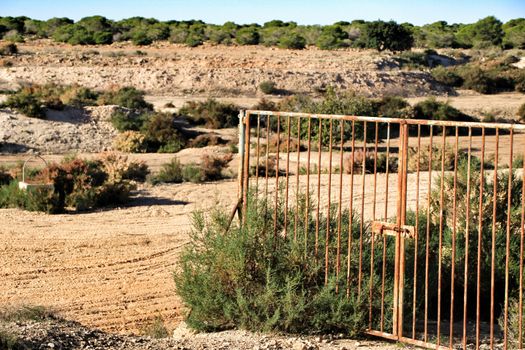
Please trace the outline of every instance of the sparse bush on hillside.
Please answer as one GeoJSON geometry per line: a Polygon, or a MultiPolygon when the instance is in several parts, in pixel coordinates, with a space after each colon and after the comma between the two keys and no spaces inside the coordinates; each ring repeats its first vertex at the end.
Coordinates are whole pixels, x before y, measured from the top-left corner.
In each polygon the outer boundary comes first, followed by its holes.
{"type": "Polygon", "coordinates": [[[101,94],[98,101],[100,105],[116,105],[132,109],[138,109],[153,110],[153,105],[145,101],[144,98],[145,92],[132,87],[123,87],[117,90],[107,91],[101,94]]]}
{"type": "Polygon", "coordinates": [[[456,73],[452,70],[442,66],[432,69],[431,73],[433,77],[436,81],[445,85],[454,87],[458,87],[462,86],[463,82],[463,78],[456,73]]]}
{"type": "Polygon", "coordinates": [[[1,47],[0,48],[0,56],[9,56],[14,55],[18,53],[18,48],[16,44],[12,43],[4,45],[1,47]]]}
{"type": "Polygon", "coordinates": [[[523,104],[522,104],[518,110],[517,115],[519,117],[520,121],[525,123],[525,103],[523,104]]]}
{"type": "Polygon", "coordinates": [[[175,157],[168,163],[162,164],[161,169],[158,174],[152,177],[152,181],[154,184],[159,183],[179,183],[183,182],[183,177],[182,170],[183,168],[179,160],[175,157]]]}
{"type": "Polygon", "coordinates": [[[270,94],[268,95],[275,94],[277,91],[276,84],[272,81],[264,81],[260,83],[259,86],[260,91],[264,93],[265,94],[270,94]]]}
{"type": "Polygon", "coordinates": [[[131,162],[124,156],[108,153],[97,159],[89,161],[77,158],[66,159],[59,164],[52,164],[30,176],[26,181],[38,183],[51,183],[53,187],[39,187],[22,190],[18,189],[18,181],[12,180],[9,184],[0,186],[0,207],[16,207],[32,211],[43,211],[49,213],[59,213],[65,211],[66,207],[76,210],[86,210],[98,207],[126,203],[129,199],[132,190],[136,189],[136,181],[144,181],[149,171],[147,165],[141,162],[131,162]]]}
{"type": "Polygon", "coordinates": [[[46,117],[45,111],[39,99],[26,89],[23,89],[18,92],[14,94],[9,95],[6,101],[2,105],[6,107],[12,108],[25,115],[29,117],[39,118],[42,119],[46,117]]]}
{"type": "Polygon", "coordinates": [[[188,117],[191,122],[197,125],[204,125],[205,127],[214,129],[236,127],[238,124],[238,116],[240,107],[230,103],[222,103],[213,99],[209,99],[203,102],[193,101],[186,102],[179,112],[180,115],[188,117]]]}
{"type": "Polygon", "coordinates": [[[138,114],[133,112],[117,110],[111,114],[111,121],[114,128],[121,132],[130,131],[139,131],[143,126],[146,121],[150,115],[149,113],[144,113],[138,114]]]}
{"type": "Polygon", "coordinates": [[[144,123],[140,131],[144,134],[147,151],[151,152],[170,153],[175,153],[184,148],[187,142],[187,139],[175,125],[173,116],[169,114],[157,112],[149,116],[149,118],[144,123]]]}
{"type": "Polygon", "coordinates": [[[472,117],[465,114],[455,108],[451,106],[447,103],[440,102],[433,98],[430,98],[418,103],[414,106],[414,117],[417,119],[446,120],[457,121],[473,121],[472,117]]]}

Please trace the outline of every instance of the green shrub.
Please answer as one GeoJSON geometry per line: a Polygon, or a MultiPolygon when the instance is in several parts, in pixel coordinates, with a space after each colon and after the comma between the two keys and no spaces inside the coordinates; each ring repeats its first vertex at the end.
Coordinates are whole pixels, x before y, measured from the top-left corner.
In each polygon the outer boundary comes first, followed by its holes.
{"type": "Polygon", "coordinates": [[[466,67],[466,68],[458,70],[458,73],[463,80],[462,88],[470,89],[483,94],[491,94],[497,91],[493,81],[487,75],[483,70],[478,67],[466,67]]]}
{"type": "Polygon", "coordinates": [[[173,116],[166,113],[155,113],[148,118],[144,123],[141,130],[145,137],[145,141],[147,146],[147,150],[151,152],[175,153],[184,148],[187,142],[186,138],[175,125],[173,116]]]}
{"type": "Polygon", "coordinates": [[[148,113],[136,113],[128,111],[117,110],[112,113],[111,118],[111,122],[114,128],[121,132],[130,131],[139,131],[143,126],[145,122],[150,114],[148,113]]]}
{"type": "Polygon", "coordinates": [[[438,82],[445,85],[455,87],[460,87],[463,83],[463,78],[456,73],[452,70],[442,66],[440,66],[435,68],[431,70],[432,77],[438,82]]]}
{"type": "Polygon", "coordinates": [[[518,110],[517,115],[519,118],[521,122],[525,122],[525,103],[521,105],[518,110]]]}
{"type": "Polygon", "coordinates": [[[161,182],[164,183],[179,183],[183,182],[182,166],[180,162],[177,158],[173,158],[169,163],[166,163],[161,166],[161,170],[152,179],[153,184],[161,182]]]}
{"type": "Polygon", "coordinates": [[[188,117],[191,122],[197,125],[204,125],[205,127],[214,129],[236,127],[238,124],[238,116],[240,108],[234,104],[228,103],[222,103],[213,99],[209,99],[203,102],[193,101],[186,102],[179,112],[180,115],[188,117]]]}
{"type": "Polygon", "coordinates": [[[141,334],[152,338],[157,339],[167,338],[169,335],[168,331],[161,316],[157,316],[152,322],[147,325],[141,330],[141,334]]]}
{"type": "Polygon", "coordinates": [[[259,44],[260,35],[257,29],[253,27],[246,27],[239,29],[236,33],[236,42],[241,45],[255,45],[259,44]]]}
{"type": "MultiPolygon", "coordinates": [[[[525,322],[522,320],[521,324],[522,326],[521,332],[519,328],[520,324],[520,316],[525,316],[525,303],[523,303],[521,313],[520,310],[519,297],[509,300],[507,320],[507,330],[508,344],[510,349],[519,349],[519,339],[521,333],[522,337],[525,333],[525,322]]],[[[505,328],[505,316],[503,312],[498,319],[498,324],[501,330],[505,328]]]]}
{"type": "Polygon", "coordinates": [[[132,109],[140,109],[153,110],[153,105],[145,101],[144,98],[145,92],[132,87],[122,87],[121,89],[104,92],[99,98],[99,105],[116,105],[132,109]]]}
{"type": "Polygon", "coordinates": [[[26,190],[19,190],[18,181],[12,181],[9,185],[0,186],[0,208],[19,208],[30,211],[39,211],[47,213],[56,213],[61,211],[61,207],[58,198],[54,192],[45,187],[38,187],[26,190]]]}
{"type": "Polygon", "coordinates": [[[289,33],[284,35],[279,38],[279,47],[289,49],[293,49],[300,50],[305,48],[306,44],[306,39],[302,36],[296,33],[289,33]]]}
{"type": "Polygon", "coordinates": [[[360,40],[364,45],[366,47],[376,49],[380,51],[386,50],[395,51],[401,51],[408,50],[412,47],[414,42],[412,34],[408,28],[393,21],[386,22],[382,21],[374,21],[367,23],[364,27],[364,31],[360,40]]]}
{"type": "Polygon", "coordinates": [[[2,105],[6,107],[12,108],[25,115],[29,117],[44,119],[46,116],[45,111],[40,100],[28,89],[22,89],[14,94],[9,95],[7,99],[2,105]]]}
{"type": "MultiPolygon", "coordinates": [[[[280,331],[313,334],[338,332],[354,337],[365,329],[368,315],[365,297],[358,299],[355,287],[349,290],[349,297],[343,292],[336,293],[336,286],[343,288],[345,277],[340,280],[331,277],[325,285],[324,272],[324,259],[314,259],[314,238],[311,234],[306,243],[304,233],[300,232],[295,240],[267,233],[268,225],[272,220],[264,200],[249,202],[245,227],[232,227],[228,234],[224,234],[229,214],[224,211],[213,211],[208,219],[203,213],[195,213],[190,245],[183,252],[181,258],[181,269],[175,273],[175,278],[177,293],[191,310],[186,322],[193,328],[209,331],[235,327],[255,331],[280,331]]],[[[278,233],[283,229],[283,207],[279,206],[278,233]]],[[[353,235],[358,235],[358,220],[354,217],[353,235]]],[[[319,250],[324,252],[324,239],[320,238],[319,250]]],[[[353,274],[350,283],[356,283],[357,274],[353,274]]],[[[312,218],[308,225],[312,228],[316,225],[312,218]]],[[[335,250],[335,238],[329,246],[335,250]]],[[[348,212],[343,222],[348,226],[348,212]]],[[[333,225],[335,230],[337,223],[335,219],[333,225]]],[[[347,244],[344,238],[343,247],[347,244]]]]}
{"type": "Polygon", "coordinates": [[[264,81],[259,84],[259,90],[265,94],[274,94],[278,91],[274,82],[270,81],[264,81]]]}
{"type": "Polygon", "coordinates": [[[429,98],[425,100],[418,103],[414,106],[414,117],[417,119],[443,120],[458,121],[472,121],[472,118],[446,103],[440,102],[433,98],[429,98]]]}
{"type": "Polygon", "coordinates": [[[185,165],[182,169],[182,175],[184,182],[200,183],[205,181],[201,167],[198,164],[194,163],[190,163],[185,165]]]}
{"type": "Polygon", "coordinates": [[[378,107],[378,115],[391,118],[411,118],[413,115],[413,111],[408,102],[402,98],[393,96],[386,96],[381,99],[377,101],[378,107]]]}

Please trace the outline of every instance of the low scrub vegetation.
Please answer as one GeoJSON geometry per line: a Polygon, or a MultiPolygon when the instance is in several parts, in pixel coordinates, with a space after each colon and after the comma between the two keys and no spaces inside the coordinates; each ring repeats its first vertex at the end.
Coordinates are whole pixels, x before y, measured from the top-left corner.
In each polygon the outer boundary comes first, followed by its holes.
{"type": "MultiPolygon", "coordinates": [[[[355,290],[351,289],[349,299],[344,292],[336,293],[336,286],[342,284],[343,280],[331,279],[326,285],[324,278],[324,259],[312,259],[315,245],[312,237],[307,238],[303,233],[299,234],[296,241],[268,232],[271,217],[264,201],[249,203],[245,226],[232,228],[225,236],[228,214],[223,211],[214,211],[209,217],[200,212],[195,214],[191,243],[181,255],[181,268],[175,275],[177,293],[191,310],[187,319],[188,324],[196,329],[210,331],[236,327],[256,331],[279,331],[314,334],[335,332],[353,336],[365,329],[368,312],[364,301],[358,299],[355,290]]],[[[283,229],[282,218],[284,208],[279,206],[278,233],[283,229]]],[[[358,219],[354,223],[354,234],[358,233],[358,219]]],[[[324,251],[324,242],[320,242],[320,251],[324,251]]],[[[313,221],[308,224],[314,228],[313,221]]]]}
{"type": "Polygon", "coordinates": [[[168,163],[163,164],[159,173],[152,177],[151,180],[153,184],[162,183],[176,183],[189,182],[198,183],[219,180],[225,178],[224,170],[232,159],[233,158],[232,154],[228,154],[221,156],[214,156],[206,154],[202,156],[200,164],[192,163],[183,165],[176,157],[174,158],[168,163]]]}
{"type": "Polygon", "coordinates": [[[149,172],[148,168],[144,163],[128,161],[127,157],[108,152],[95,160],[86,160],[78,158],[66,159],[60,163],[51,164],[43,169],[34,171],[28,182],[36,185],[25,190],[20,189],[18,185],[19,179],[15,178],[0,187],[0,208],[16,207],[31,211],[41,211],[49,213],[60,213],[69,210],[81,211],[101,207],[124,204],[129,201],[131,193],[136,187],[137,182],[144,182],[149,172]]]}
{"type": "Polygon", "coordinates": [[[236,127],[239,121],[238,116],[240,107],[230,103],[222,103],[214,99],[209,99],[203,102],[193,101],[186,102],[179,112],[180,115],[186,117],[189,121],[195,125],[202,125],[208,128],[214,128],[212,129],[223,128],[236,127]]]}
{"type": "Polygon", "coordinates": [[[12,108],[29,117],[46,118],[45,109],[51,109],[60,110],[66,107],[82,108],[86,106],[107,105],[115,105],[139,111],[152,110],[153,106],[144,100],[144,92],[131,87],[125,87],[113,90],[101,91],[97,91],[76,85],[63,86],[65,85],[46,84],[48,85],[34,85],[24,86],[14,93],[9,95],[7,99],[2,105],[2,107],[12,108]]]}

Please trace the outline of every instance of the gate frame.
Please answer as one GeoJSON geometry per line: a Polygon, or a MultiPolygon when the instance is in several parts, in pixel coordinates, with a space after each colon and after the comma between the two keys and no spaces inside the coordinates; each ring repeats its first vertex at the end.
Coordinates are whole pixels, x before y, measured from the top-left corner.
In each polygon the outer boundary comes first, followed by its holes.
{"type": "MultiPolygon", "coordinates": [[[[451,121],[375,117],[369,116],[336,115],[252,110],[241,110],[239,114],[239,140],[238,201],[231,215],[230,224],[233,221],[236,211],[242,224],[244,224],[245,213],[247,205],[247,195],[249,187],[250,137],[250,116],[263,116],[290,117],[358,122],[371,122],[396,124],[400,126],[399,145],[399,154],[402,155],[401,162],[398,168],[398,187],[395,252],[393,318],[393,333],[389,333],[371,329],[367,329],[364,333],[425,348],[438,349],[451,349],[450,347],[410,338],[403,335],[403,310],[405,275],[405,236],[404,231],[412,229],[406,226],[407,198],[407,181],[409,126],[413,125],[417,126],[465,128],[475,128],[483,130],[483,137],[486,129],[496,129],[509,130],[512,136],[514,130],[525,131],[525,124],[451,121]]],[[[525,165],[523,166],[524,190],[522,201],[525,201],[525,165]]],[[[524,234],[522,226],[522,239],[524,234]]],[[[505,340],[507,335],[505,331],[505,340]]]]}

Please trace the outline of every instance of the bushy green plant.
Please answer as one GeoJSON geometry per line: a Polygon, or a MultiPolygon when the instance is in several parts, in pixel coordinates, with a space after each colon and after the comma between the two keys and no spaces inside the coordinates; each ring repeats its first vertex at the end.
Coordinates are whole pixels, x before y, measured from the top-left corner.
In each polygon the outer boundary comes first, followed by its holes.
{"type": "Polygon", "coordinates": [[[289,49],[293,49],[300,50],[305,48],[306,44],[306,39],[302,36],[300,34],[294,33],[290,33],[288,34],[282,35],[279,40],[279,47],[289,49]]]}
{"type": "Polygon", "coordinates": [[[150,337],[156,339],[167,338],[169,335],[168,331],[161,316],[157,316],[157,317],[144,327],[142,328],[141,333],[142,335],[150,337]]]}
{"type": "Polygon", "coordinates": [[[472,117],[465,114],[455,108],[451,106],[447,103],[440,102],[433,98],[429,98],[425,100],[418,103],[414,106],[414,117],[417,119],[446,120],[455,121],[473,121],[472,117]]]}
{"type": "Polygon", "coordinates": [[[144,123],[141,130],[145,137],[146,146],[148,151],[152,152],[175,153],[184,148],[187,142],[186,138],[175,125],[173,116],[166,113],[155,113],[148,118],[144,123]]]}
{"type": "Polygon", "coordinates": [[[184,182],[200,183],[205,181],[203,173],[201,168],[198,164],[194,163],[190,163],[183,166],[182,171],[182,175],[184,182]]]}
{"type": "Polygon", "coordinates": [[[517,116],[518,116],[521,122],[525,122],[525,103],[519,107],[519,108],[517,112],[517,116]]]}
{"type": "Polygon", "coordinates": [[[260,36],[258,31],[257,28],[253,27],[247,27],[239,29],[236,33],[236,42],[241,45],[257,45],[259,42],[260,36]]]}
{"type": "Polygon", "coordinates": [[[0,167],[0,186],[8,184],[13,180],[13,178],[12,176],[5,167],[1,166],[0,167]]]}
{"type": "Polygon", "coordinates": [[[223,128],[236,127],[238,124],[238,116],[240,108],[234,104],[228,103],[222,103],[214,99],[209,99],[203,102],[193,101],[186,102],[179,112],[180,115],[188,117],[191,122],[197,125],[203,125],[209,128],[223,128]]]}
{"type": "Polygon", "coordinates": [[[432,77],[438,82],[448,86],[456,87],[460,87],[463,83],[463,78],[456,73],[452,70],[442,66],[440,66],[435,68],[431,70],[432,77]]]}
{"type": "Polygon", "coordinates": [[[7,99],[2,105],[6,107],[12,108],[25,115],[29,117],[39,118],[42,119],[46,117],[45,111],[40,100],[28,89],[23,89],[18,92],[14,94],[9,95],[7,99]]]}
{"type": "Polygon", "coordinates": [[[386,22],[382,21],[375,21],[365,24],[363,36],[360,40],[365,47],[380,50],[400,51],[409,50],[413,45],[413,37],[411,31],[407,28],[393,21],[386,22]]]}
{"type": "Polygon", "coordinates": [[[159,173],[152,177],[152,183],[160,183],[158,182],[167,183],[179,183],[183,182],[183,177],[182,170],[183,168],[179,160],[175,156],[170,162],[162,165],[159,173]]]}
{"type": "Polygon", "coordinates": [[[23,190],[19,188],[18,181],[14,180],[6,185],[0,186],[0,208],[19,208],[30,211],[39,211],[47,213],[56,213],[62,210],[58,196],[53,191],[46,187],[39,187],[23,190]]]}
{"type": "Polygon", "coordinates": [[[264,81],[260,83],[259,86],[260,91],[264,93],[264,94],[268,94],[270,95],[276,93],[277,90],[275,82],[269,81],[264,81]]]}
{"type": "MultiPolygon", "coordinates": [[[[249,202],[245,226],[233,228],[225,235],[228,213],[214,210],[208,218],[202,213],[195,213],[191,242],[181,256],[181,268],[175,275],[177,293],[191,310],[186,321],[191,327],[202,330],[215,330],[236,327],[256,331],[279,331],[314,334],[335,332],[353,336],[358,334],[366,328],[367,310],[366,297],[358,298],[355,287],[349,290],[349,297],[344,291],[344,277],[339,280],[332,276],[325,285],[324,260],[313,258],[316,249],[324,253],[324,240],[320,238],[319,247],[314,244],[314,235],[306,236],[302,230],[296,240],[269,233],[268,222],[272,221],[264,200],[249,202]],[[338,294],[335,286],[341,288],[338,294]]],[[[283,230],[283,207],[279,205],[277,233],[283,230]]],[[[353,234],[358,234],[358,220],[354,217],[353,234]]],[[[329,249],[335,249],[336,240],[332,239],[329,249]]],[[[349,283],[356,283],[357,273],[349,283]]],[[[309,224],[310,228],[315,226],[313,219],[309,224]]],[[[347,212],[344,221],[348,225],[347,212]]],[[[334,219],[333,228],[338,224],[334,219]]],[[[346,241],[341,244],[346,247],[346,241]]]]}
{"type": "Polygon", "coordinates": [[[133,87],[122,87],[121,89],[104,92],[99,98],[99,104],[102,105],[111,105],[111,104],[132,109],[138,109],[153,110],[153,105],[145,101],[144,97],[146,93],[133,87]]]}
{"type": "Polygon", "coordinates": [[[111,118],[111,122],[114,128],[121,132],[130,131],[139,131],[143,126],[145,122],[150,114],[148,113],[135,113],[131,111],[116,110],[112,113],[111,118]]]}

